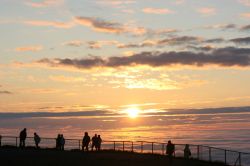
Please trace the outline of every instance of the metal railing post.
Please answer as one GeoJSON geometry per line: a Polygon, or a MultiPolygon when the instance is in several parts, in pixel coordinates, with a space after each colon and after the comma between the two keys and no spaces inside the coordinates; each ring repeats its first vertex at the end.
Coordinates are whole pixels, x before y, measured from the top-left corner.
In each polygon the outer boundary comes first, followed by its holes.
{"type": "Polygon", "coordinates": [[[143,153],[143,140],[141,143],[141,153],[143,153]]]}
{"type": "Polygon", "coordinates": [[[212,161],[211,152],[211,147],[209,147],[209,161],[211,162],[212,161]]]}
{"type": "Polygon", "coordinates": [[[154,152],[154,142],[152,142],[152,155],[154,152]]]}
{"type": "Polygon", "coordinates": [[[81,140],[78,140],[79,142],[78,141],[79,145],[79,150],[81,150],[81,140]]]}
{"type": "Polygon", "coordinates": [[[163,142],[162,147],[162,155],[164,155],[164,146],[165,146],[163,142]]]}
{"type": "Polygon", "coordinates": [[[224,157],[225,163],[226,165],[227,163],[227,150],[224,151],[224,156],[225,158],[224,157]]]}
{"type": "Polygon", "coordinates": [[[16,147],[18,147],[18,137],[16,137],[16,147]]]}
{"type": "Polygon", "coordinates": [[[200,159],[200,148],[199,147],[201,146],[197,145],[197,158],[200,159]]]}
{"type": "Polygon", "coordinates": [[[123,152],[124,150],[124,140],[123,142],[123,152]]]}
{"type": "Polygon", "coordinates": [[[134,151],[133,148],[134,149],[133,145],[133,141],[132,144],[132,152],[134,151]]]}

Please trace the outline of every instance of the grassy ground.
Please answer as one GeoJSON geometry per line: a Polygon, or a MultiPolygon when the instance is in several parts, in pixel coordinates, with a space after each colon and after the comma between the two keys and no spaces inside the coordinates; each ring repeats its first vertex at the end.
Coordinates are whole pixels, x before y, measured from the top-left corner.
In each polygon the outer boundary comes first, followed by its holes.
{"type": "MultiPolygon", "coordinates": [[[[19,149],[6,147],[4,148],[0,148],[0,165],[3,166],[168,166],[170,165],[166,156],[146,154],[140,154],[128,152],[123,152],[105,151],[84,153],[79,151],[60,151],[49,149],[44,149],[36,150],[31,148],[27,149],[19,149]]],[[[187,160],[180,158],[175,158],[173,161],[172,166],[224,166],[223,164],[217,163],[212,163],[201,161],[195,160],[193,159],[187,160]]]]}

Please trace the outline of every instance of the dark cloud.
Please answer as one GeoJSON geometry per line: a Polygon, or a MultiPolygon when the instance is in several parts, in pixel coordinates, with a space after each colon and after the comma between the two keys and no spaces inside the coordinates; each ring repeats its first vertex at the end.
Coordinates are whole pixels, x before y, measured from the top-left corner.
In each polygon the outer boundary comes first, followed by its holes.
{"type": "MultiPolygon", "coordinates": [[[[0,90],[0,94],[12,94],[12,92],[4,90],[0,90]]],[[[0,87],[1,87],[1,86],[0,85],[0,87]]]]}
{"type": "Polygon", "coordinates": [[[108,116],[115,115],[109,111],[101,110],[94,110],[92,111],[88,111],[70,112],[33,112],[15,113],[0,113],[0,118],[4,119],[11,118],[28,118],[45,117],[75,117],[86,116],[84,117],[93,116],[108,116]]]}
{"type": "Polygon", "coordinates": [[[235,43],[238,44],[250,44],[250,37],[246,37],[242,38],[238,38],[232,39],[230,41],[235,43]]]}
{"type": "Polygon", "coordinates": [[[180,45],[197,44],[201,42],[201,38],[192,36],[181,36],[179,37],[173,37],[160,40],[152,41],[142,41],[144,42],[137,44],[139,43],[134,43],[118,45],[118,48],[139,48],[144,47],[161,46],[171,45],[170,46],[180,45]]]}
{"type": "Polygon", "coordinates": [[[250,24],[248,25],[242,26],[240,29],[240,30],[245,31],[249,31],[250,29],[250,24]]]}
{"type": "Polygon", "coordinates": [[[197,47],[195,46],[189,46],[186,48],[194,49],[192,50],[200,51],[204,52],[211,51],[214,49],[213,47],[208,45],[208,46],[197,47]]]}
{"type": "Polygon", "coordinates": [[[130,56],[117,56],[106,58],[106,59],[98,57],[91,58],[77,59],[68,59],[70,58],[62,59],[42,59],[36,62],[46,64],[52,67],[73,67],[81,69],[87,69],[97,67],[113,67],[113,68],[117,67],[128,66],[145,65],[153,67],[169,66],[174,65],[185,65],[196,66],[200,67],[208,65],[216,65],[225,67],[238,66],[245,67],[250,66],[250,48],[243,48],[228,47],[222,48],[212,50],[208,53],[200,52],[185,51],[179,52],[171,51],[173,52],[144,52],[130,56]]]}
{"type": "Polygon", "coordinates": [[[210,39],[204,41],[207,43],[221,43],[226,41],[222,38],[213,38],[215,39],[210,39]]]}
{"type": "Polygon", "coordinates": [[[220,27],[224,30],[235,29],[237,28],[237,25],[235,24],[224,24],[226,25],[220,27]]]}

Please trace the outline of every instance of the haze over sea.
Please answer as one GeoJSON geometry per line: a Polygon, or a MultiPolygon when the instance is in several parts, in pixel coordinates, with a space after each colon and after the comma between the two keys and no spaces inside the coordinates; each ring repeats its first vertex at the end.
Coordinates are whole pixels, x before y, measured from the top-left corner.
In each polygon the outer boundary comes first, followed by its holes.
{"type": "Polygon", "coordinates": [[[129,118],[124,111],[115,114],[116,110],[100,110],[92,111],[70,112],[56,112],[52,113],[46,112],[20,113],[0,113],[0,134],[18,136],[20,130],[25,127],[28,129],[28,135],[33,137],[33,132],[38,132],[41,137],[55,137],[59,133],[63,133],[66,138],[77,138],[81,139],[85,131],[88,131],[90,135],[94,135],[96,133],[101,134],[104,140],[118,140],[141,141],[165,142],[170,139],[175,143],[185,144],[186,143],[207,145],[246,152],[250,152],[250,107],[240,107],[236,108],[193,109],[185,110],[178,109],[168,110],[140,110],[140,114],[135,118],[129,118]]]}

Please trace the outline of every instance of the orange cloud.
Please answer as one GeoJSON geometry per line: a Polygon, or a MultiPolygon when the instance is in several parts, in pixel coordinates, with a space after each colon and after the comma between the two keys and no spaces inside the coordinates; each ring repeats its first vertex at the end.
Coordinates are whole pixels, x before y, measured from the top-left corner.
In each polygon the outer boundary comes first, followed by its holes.
{"type": "Polygon", "coordinates": [[[30,1],[26,2],[25,4],[32,7],[39,8],[53,6],[58,5],[63,3],[63,0],[44,0],[40,2],[36,2],[30,1]]]}
{"type": "Polygon", "coordinates": [[[38,26],[50,26],[56,28],[71,28],[76,25],[72,22],[68,22],[64,23],[66,22],[51,21],[46,21],[36,20],[32,20],[30,21],[25,21],[24,23],[29,25],[38,26]]]}
{"type": "Polygon", "coordinates": [[[205,16],[209,16],[214,15],[216,14],[216,10],[217,9],[208,7],[205,7],[197,9],[197,12],[205,16]]]}
{"type": "Polygon", "coordinates": [[[43,48],[43,46],[39,45],[35,46],[29,46],[19,47],[15,48],[15,51],[20,52],[24,52],[28,51],[37,52],[42,50],[43,48]]]}
{"type": "Polygon", "coordinates": [[[238,0],[239,2],[246,6],[250,6],[250,0],[238,0]]]}
{"type": "Polygon", "coordinates": [[[87,17],[81,17],[79,16],[75,18],[75,20],[78,24],[90,27],[96,31],[102,32],[113,33],[121,33],[125,32],[125,30],[121,24],[112,22],[105,21],[97,18],[87,17]]]}
{"type": "Polygon", "coordinates": [[[154,8],[145,8],[142,10],[144,13],[153,14],[170,14],[174,12],[168,9],[154,8]]]}
{"type": "Polygon", "coordinates": [[[244,13],[240,14],[240,16],[246,18],[250,18],[250,13],[244,13]]]}

